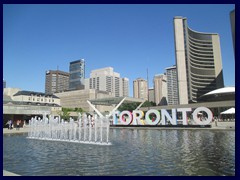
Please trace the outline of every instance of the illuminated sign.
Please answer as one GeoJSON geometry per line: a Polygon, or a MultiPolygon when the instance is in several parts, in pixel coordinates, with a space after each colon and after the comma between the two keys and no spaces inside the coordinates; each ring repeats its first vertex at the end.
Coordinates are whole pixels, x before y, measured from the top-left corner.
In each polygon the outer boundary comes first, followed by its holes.
{"type": "MultiPolygon", "coordinates": [[[[166,109],[161,109],[160,111],[153,109],[147,111],[145,115],[145,120],[141,119],[144,117],[144,112],[140,110],[135,110],[132,112],[128,111],[124,111],[120,112],[119,111],[115,111],[113,117],[114,117],[113,122],[113,124],[117,125],[120,119],[120,124],[125,125],[131,125],[129,124],[138,125],[145,125],[143,124],[151,125],[155,125],[159,124],[164,125],[168,124],[168,122],[173,125],[177,125],[179,121],[183,123],[180,124],[187,125],[188,125],[188,119],[187,114],[188,112],[192,112],[192,108],[178,108],[176,109],[171,109],[171,116],[169,113],[166,109]],[[181,119],[177,119],[177,114],[181,114],[181,119]],[[152,119],[150,119],[150,114],[152,117],[152,119]]],[[[212,120],[212,113],[208,108],[204,107],[198,107],[193,111],[192,116],[193,119],[196,125],[208,125],[212,120]],[[201,117],[203,113],[207,115],[204,119],[200,118],[201,117]]]]}

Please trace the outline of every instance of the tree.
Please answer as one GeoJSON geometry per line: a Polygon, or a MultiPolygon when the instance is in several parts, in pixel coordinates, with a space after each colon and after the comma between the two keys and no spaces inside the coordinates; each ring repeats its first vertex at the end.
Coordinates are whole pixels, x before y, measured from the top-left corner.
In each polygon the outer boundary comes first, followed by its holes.
{"type": "Polygon", "coordinates": [[[152,102],[147,101],[146,100],[142,106],[143,107],[147,107],[156,106],[156,103],[155,103],[151,101],[152,102]]]}
{"type": "Polygon", "coordinates": [[[61,119],[68,120],[69,120],[70,116],[69,117],[70,113],[69,108],[62,108],[61,119]]]}
{"type": "Polygon", "coordinates": [[[132,111],[136,109],[139,105],[141,103],[137,103],[135,102],[133,103],[124,103],[117,109],[120,111],[129,110],[127,111],[132,111]]]}

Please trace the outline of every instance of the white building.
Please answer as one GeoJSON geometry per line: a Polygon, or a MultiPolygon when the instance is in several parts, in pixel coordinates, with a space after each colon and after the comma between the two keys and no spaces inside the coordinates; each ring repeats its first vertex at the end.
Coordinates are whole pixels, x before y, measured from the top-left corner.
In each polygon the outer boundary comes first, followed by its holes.
{"type": "Polygon", "coordinates": [[[220,44],[220,36],[216,33],[208,33],[198,32],[189,28],[187,23],[187,19],[183,17],[175,17],[174,20],[175,51],[176,64],[177,70],[177,77],[179,96],[179,104],[186,104],[198,101],[201,96],[213,90],[224,87],[222,65],[221,51],[220,44]]]}
{"type": "Polygon", "coordinates": [[[91,71],[90,78],[86,79],[85,80],[85,89],[95,89],[101,91],[105,91],[109,93],[113,97],[129,96],[129,82],[128,78],[121,78],[119,73],[114,72],[112,67],[105,67],[107,68],[98,69],[91,71]]]}

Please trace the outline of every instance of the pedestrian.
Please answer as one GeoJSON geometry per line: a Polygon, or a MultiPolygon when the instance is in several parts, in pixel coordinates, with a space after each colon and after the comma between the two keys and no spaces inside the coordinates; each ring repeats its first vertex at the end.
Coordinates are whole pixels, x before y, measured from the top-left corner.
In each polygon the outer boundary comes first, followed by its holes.
{"type": "Polygon", "coordinates": [[[215,126],[217,126],[217,121],[218,121],[216,117],[214,121],[215,121],[215,126]]]}
{"type": "Polygon", "coordinates": [[[21,120],[17,120],[17,123],[16,130],[19,130],[20,128],[20,126],[21,120]]]}
{"type": "Polygon", "coordinates": [[[13,122],[14,121],[10,120],[10,130],[13,129],[13,122]]]}
{"type": "Polygon", "coordinates": [[[11,120],[8,120],[6,124],[7,126],[8,124],[8,129],[11,129],[11,120]]]}

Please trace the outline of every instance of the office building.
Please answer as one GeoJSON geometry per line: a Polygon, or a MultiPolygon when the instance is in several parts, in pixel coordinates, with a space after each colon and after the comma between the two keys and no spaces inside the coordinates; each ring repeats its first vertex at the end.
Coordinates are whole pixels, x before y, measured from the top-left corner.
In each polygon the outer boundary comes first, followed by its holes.
{"type": "Polygon", "coordinates": [[[199,97],[206,93],[224,86],[223,79],[222,66],[222,62],[220,44],[219,35],[215,33],[204,33],[195,31],[189,28],[187,24],[187,19],[182,17],[175,17],[174,20],[175,49],[175,53],[177,70],[178,85],[179,99],[179,104],[186,104],[194,102],[197,102],[199,97]]]}
{"type": "Polygon", "coordinates": [[[154,76],[154,97],[156,105],[167,105],[167,86],[166,75],[164,74],[159,74],[154,76]]]}
{"type": "Polygon", "coordinates": [[[69,86],[69,73],[63,71],[57,70],[48,70],[47,72],[46,70],[45,81],[45,93],[50,94],[51,94],[68,90],[69,86]]]}
{"type": "Polygon", "coordinates": [[[179,97],[178,96],[177,78],[177,70],[176,66],[171,66],[173,67],[169,67],[165,69],[166,71],[167,87],[167,92],[168,105],[176,105],[180,104],[178,102],[179,97]]]}
{"type": "Polygon", "coordinates": [[[105,67],[107,68],[95,69],[97,70],[92,70],[90,74],[90,78],[86,79],[85,80],[85,89],[95,89],[101,91],[105,91],[111,94],[112,97],[117,97],[128,96],[129,94],[129,82],[128,78],[121,78],[119,73],[113,71],[115,70],[111,67],[105,67]]]}
{"type": "Polygon", "coordinates": [[[133,94],[134,98],[140,98],[146,100],[148,100],[149,99],[148,94],[148,84],[146,80],[142,78],[137,78],[137,79],[133,81],[133,94]]]}
{"type": "Polygon", "coordinates": [[[129,97],[129,79],[127,78],[122,78],[122,84],[123,96],[129,97]]]}
{"type": "Polygon", "coordinates": [[[69,90],[77,90],[84,89],[85,75],[85,63],[84,59],[79,59],[81,60],[78,60],[70,62],[69,73],[70,73],[69,82],[69,90]]]}

